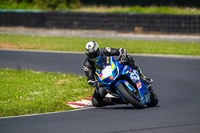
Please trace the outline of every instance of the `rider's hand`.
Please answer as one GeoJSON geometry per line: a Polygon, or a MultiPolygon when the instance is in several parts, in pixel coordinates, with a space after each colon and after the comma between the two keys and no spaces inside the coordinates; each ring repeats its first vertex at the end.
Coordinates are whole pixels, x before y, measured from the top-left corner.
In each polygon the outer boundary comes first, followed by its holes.
{"type": "Polygon", "coordinates": [[[126,63],[128,60],[126,55],[121,55],[120,60],[122,63],[126,63]]]}

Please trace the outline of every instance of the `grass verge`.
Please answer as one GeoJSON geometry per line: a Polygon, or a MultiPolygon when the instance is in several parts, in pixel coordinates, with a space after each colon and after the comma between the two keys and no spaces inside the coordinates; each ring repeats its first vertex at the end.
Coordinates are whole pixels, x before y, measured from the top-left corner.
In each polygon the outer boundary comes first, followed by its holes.
{"type": "Polygon", "coordinates": [[[175,14],[192,15],[199,15],[200,13],[200,8],[184,7],[178,7],[160,6],[151,6],[147,7],[135,6],[126,7],[116,6],[109,7],[105,6],[83,6],[77,9],[71,9],[72,11],[85,12],[100,12],[113,13],[122,12],[127,13],[138,13],[147,14],[147,13],[154,14],[175,14]]]}
{"type": "Polygon", "coordinates": [[[26,70],[19,70],[21,71],[6,69],[0,69],[0,117],[33,114],[40,113],[53,112],[71,110],[73,109],[66,105],[66,102],[76,101],[82,99],[89,97],[87,96],[92,96],[93,92],[93,88],[89,87],[86,83],[86,77],[81,76],[71,75],[56,73],[51,73],[37,72],[26,70]]]}
{"type": "Polygon", "coordinates": [[[200,56],[200,43],[188,42],[172,42],[150,41],[142,41],[130,40],[108,39],[87,38],[71,37],[72,38],[66,37],[47,37],[35,36],[13,35],[8,35],[0,34],[0,49],[20,49],[43,50],[64,51],[69,51],[84,52],[84,46],[88,41],[92,40],[97,41],[100,45],[102,47],[109,47],[118,48],[122,47],[126,49],[128,53],[149,54],[162,54],[181,55],[187,55],[200,56]]]}
{"type": "Polygon", "coordinates": [[[17,3],[13,2],[12,3],[6,2],[1,2],[0,5],[0,9],[15,9],[13,10],[19,9],[22,11],[21,9],[25,9],[25,11],[29,11],[30,10],[35,11],[33,10],[40,11],[51,10],[62,11],[83,12],[97,12],[114,13],[118,12],[131,13],[140,13],[144,14],[148,13],[152,14],[173,14],[192,15],[199,15],[200,13],[200,8],[188,7],[184,7],[166,6],[148,6],[144,7],[140,6],[108,6],[82,6],[79,8],[70,8],[65,5],[63,5],[61,4],[54,9],[53,9],[50,7],[48,7],[48,4],[41,7],[41,6],[36,4],[24,2],[17,3]]]}

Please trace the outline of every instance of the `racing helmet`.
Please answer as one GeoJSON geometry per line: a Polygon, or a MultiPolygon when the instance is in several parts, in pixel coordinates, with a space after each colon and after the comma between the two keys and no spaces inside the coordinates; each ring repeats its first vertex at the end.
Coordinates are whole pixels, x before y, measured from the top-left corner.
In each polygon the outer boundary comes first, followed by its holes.
{"type": "Polygon", "coordinates": [[[85,52],[87,56],[91,61],[96,62],[99,60],[100,52],[100,48],[97,42],[93,41],[88,41],[90,42],[86,43],[85,48],[85,52]]]}

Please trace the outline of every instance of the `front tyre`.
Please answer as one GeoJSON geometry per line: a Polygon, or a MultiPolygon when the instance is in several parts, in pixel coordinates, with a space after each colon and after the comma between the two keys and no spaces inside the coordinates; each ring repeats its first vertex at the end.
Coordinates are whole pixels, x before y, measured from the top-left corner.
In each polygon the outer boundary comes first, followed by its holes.
{"type": "Polygon", "coordinates": [[[123,83],[119,83],[117,86],[117,90],[124,96],[126,100],[132,104],[135,108],[139,109],[143,109],[144,107],[144,106],[140,101],[136,99],[132,93],[129,92],[131,91],[128,91],[126,87],[125,87],[123,83]]]}
{"type": "Polygon", "coordinates": [[[157,95],[153,92],[150,92],[150,98],[151,102],[149,103],[147,103],[148,108],[149,107],[153,107],[157,105],[158,103],[158,99],[157,95]]]}

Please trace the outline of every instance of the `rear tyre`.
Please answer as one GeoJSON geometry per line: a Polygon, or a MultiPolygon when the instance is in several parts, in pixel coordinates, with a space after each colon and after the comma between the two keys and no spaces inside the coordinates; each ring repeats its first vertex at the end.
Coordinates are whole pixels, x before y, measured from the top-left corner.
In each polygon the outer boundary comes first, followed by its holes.
{"type": "Polygon", "coordinates": [[[117,86],[117,90],[124,96],[126,100],[132,104],[135,108],[139,109],[143,109],[144,107],[144,106],[140,101],[135,98],[133,94],[129,91],[127,89],[124,85],[123,83],[119,83],[117,86]]]}
{"type": "Polygon", "coordinates": [[[150,92],[150,98],[151,102],[149,103],[147,103],[148,108],[149,107],[153,107],[157,105],[158,103],[158,99],[157,95],[153,92],[150,92]]]}

